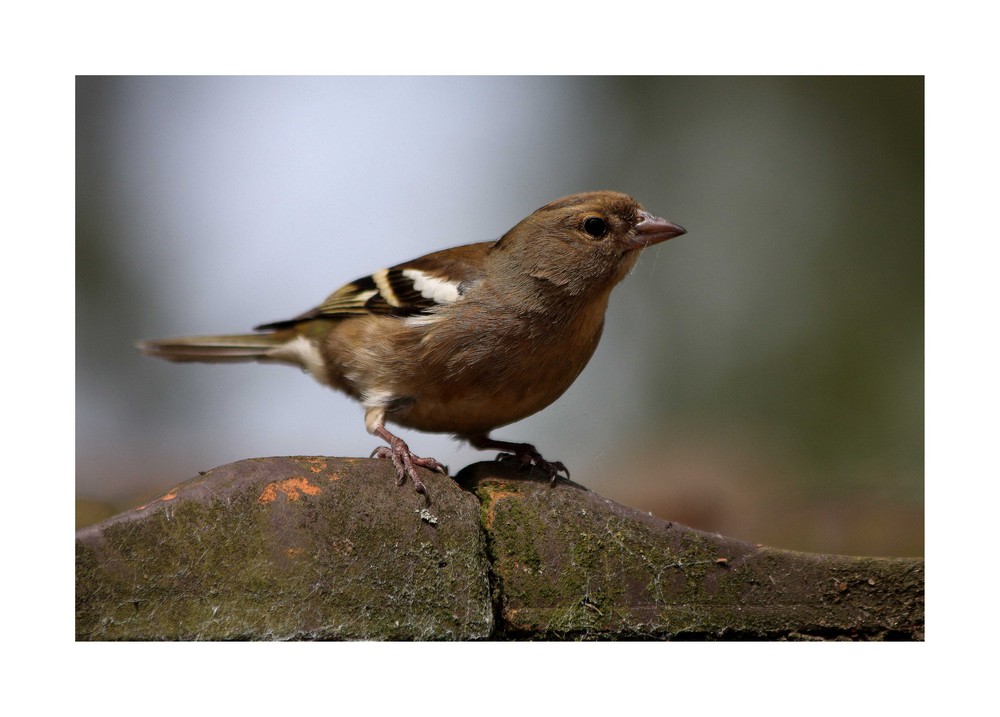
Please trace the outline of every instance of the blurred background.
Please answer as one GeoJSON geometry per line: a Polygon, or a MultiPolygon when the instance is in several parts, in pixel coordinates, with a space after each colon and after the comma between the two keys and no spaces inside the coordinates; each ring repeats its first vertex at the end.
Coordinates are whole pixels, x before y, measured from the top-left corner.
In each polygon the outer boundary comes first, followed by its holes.
{"type": "MultiPolygon", "coordinates": [[[[150,499],[202,471],[243,458],[276,455],[368,455],[379,442],[365,432],[361,407],[289,367],[178,365],[141,357],[132,347],[138,338],[239,331],[304,312],[342,284],[376,269],[450,245],[495,239],[531,211],[559,196],[595,188],[631,193],[650,211],[687,227],[689,234],[646,251],[633,274],[613,294],[602,342],[588,368],[561,399],[543,412],[494,433],[500,439],[532,441],[547,458],[565,461],[576,481],[614,500],[693,527],[778,547],[834,553],[913,556],[923,555],[924,422],[924,85],[922,77],[80,77],[77,81],[76,483],[78,528],[150,499]]],[[[435,456],[453,469],[493,457],[444,437],[400,430],[417,454],[435,456]]]]}

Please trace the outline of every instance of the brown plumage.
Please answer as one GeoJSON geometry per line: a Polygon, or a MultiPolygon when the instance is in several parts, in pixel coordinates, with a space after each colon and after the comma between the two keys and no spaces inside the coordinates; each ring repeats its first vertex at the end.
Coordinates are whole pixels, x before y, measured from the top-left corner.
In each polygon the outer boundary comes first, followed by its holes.
{"type": "Polygon", "coordinates": [[[141,342],[138,347],[148,355],[175,361],[225,362],[252,361],[289,363],[309,370],[316,379],[357,399],[365,408],[366,428],[389,443],[372,454],[393,459],[400,484],[409,476],[419,492],[428,495],[415,466],[445,471],[435,459],[419,457],[385,427],[386,421],[423,431],[450,433],[469,441],[475,447],[505,450],[523,466],[538,466],[553,477],[567,470],[562,463],[546,461],[532,445],[495,441],[489,432],[537,412],[557,399],[581,372],[598,345],[610,292],[635,264],[642,248],[686,233],[683,228],[649,214],[630,196],[605,190],[568,196],[540,208],[495,241],[444,249],[346,284],[315,308],[295,318],[257,327],[258,334],[196,337],[141,342]]]}

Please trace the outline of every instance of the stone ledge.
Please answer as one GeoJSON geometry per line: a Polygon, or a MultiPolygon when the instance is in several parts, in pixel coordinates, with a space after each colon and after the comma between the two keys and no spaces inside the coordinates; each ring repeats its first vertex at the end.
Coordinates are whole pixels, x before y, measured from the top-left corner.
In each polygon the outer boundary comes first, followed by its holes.
{"type": "Polygon", "coordinates": [[[372,459],[299,457],[247,459],[209,471],[169,491],[156,501],[77,532],[77,638],[81,640],[359,639],[372,640],[581,639],[923,639],[923,561],[919,559],[865,558],[799,553],[767,548],[698,531],[621,506],[570,482],[551,486],[496,462],[475,463],[452,478],[426,473],[434,503],[427,510],[410,485],[397,488],[391,465],[372,459]]]}

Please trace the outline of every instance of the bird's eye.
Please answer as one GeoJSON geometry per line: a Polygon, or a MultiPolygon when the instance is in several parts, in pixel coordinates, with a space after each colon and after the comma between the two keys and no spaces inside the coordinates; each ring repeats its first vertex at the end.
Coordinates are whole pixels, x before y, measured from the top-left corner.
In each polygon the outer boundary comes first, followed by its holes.
{"type": "Polygon", "coordinates": [[[601,217],[588,217],[583,224],[583,228],[586,233],[595,238],[601,238],[607,233],[608,229],[607,223],[601,217]]]}

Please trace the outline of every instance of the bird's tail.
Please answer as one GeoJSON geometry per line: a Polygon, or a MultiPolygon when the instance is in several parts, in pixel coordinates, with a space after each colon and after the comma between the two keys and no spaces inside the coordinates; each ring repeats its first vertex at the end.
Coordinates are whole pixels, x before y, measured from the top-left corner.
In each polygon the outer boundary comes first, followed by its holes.
{"type": "Polygon", "coordinates": [[[286,344],[290,338],[287,332],[276,332],[272,333],[202,336],[197,336],[141,341],[135,345],[145,355],[176,362],[227,363],[274,360],[276,351],[286,344]]]}

